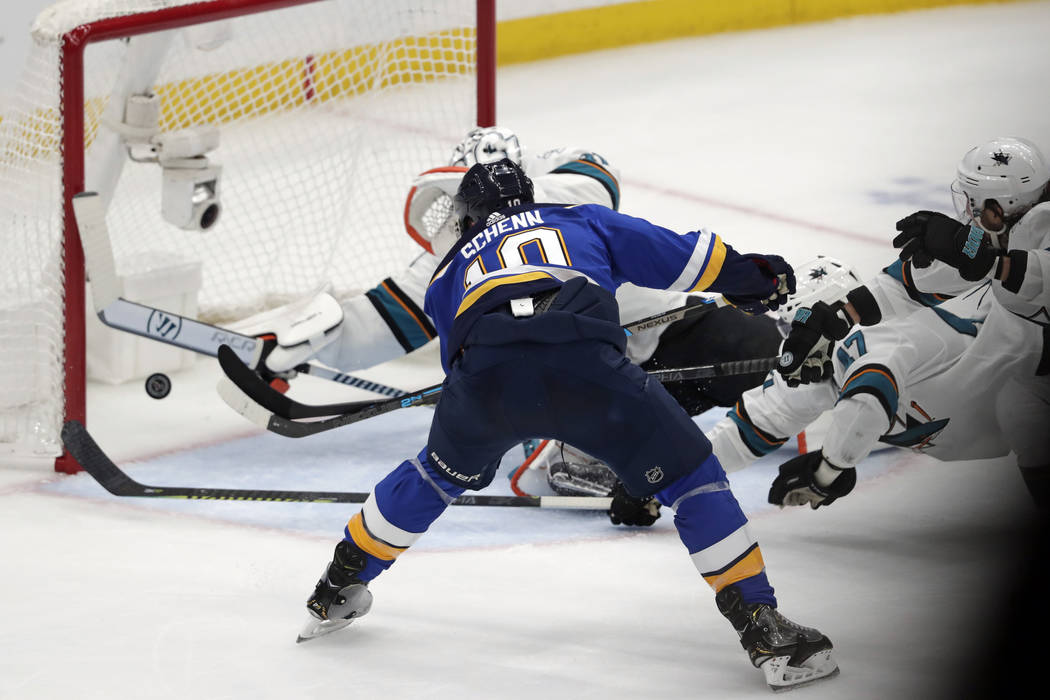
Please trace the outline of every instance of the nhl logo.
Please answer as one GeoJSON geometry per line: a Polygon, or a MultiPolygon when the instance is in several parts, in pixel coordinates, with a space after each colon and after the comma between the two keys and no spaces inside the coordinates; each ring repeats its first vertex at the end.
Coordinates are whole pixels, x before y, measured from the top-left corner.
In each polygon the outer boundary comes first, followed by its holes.
{"type": "Polygon", "coordinates": [[[645,477],[649,483],[654,484],[662,480],[664,476],[664,472],[658,465],[645,472],[645,477]]]}

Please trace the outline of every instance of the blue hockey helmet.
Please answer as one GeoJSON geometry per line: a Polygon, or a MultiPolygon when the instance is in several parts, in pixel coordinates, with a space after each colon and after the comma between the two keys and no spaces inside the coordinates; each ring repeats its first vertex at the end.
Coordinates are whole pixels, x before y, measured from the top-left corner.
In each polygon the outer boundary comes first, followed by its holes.
{"type": "Polygon", "coordinates": [[[521,167],[508,158],[491,163],[479,163],[472,166],[463,177],[453,201],[455,219],[459,223],[461,235],[478,221],[487,221],[492,214],[508,207],[533,202],[534,192],[532,181],[527,177],[521,167]]]}

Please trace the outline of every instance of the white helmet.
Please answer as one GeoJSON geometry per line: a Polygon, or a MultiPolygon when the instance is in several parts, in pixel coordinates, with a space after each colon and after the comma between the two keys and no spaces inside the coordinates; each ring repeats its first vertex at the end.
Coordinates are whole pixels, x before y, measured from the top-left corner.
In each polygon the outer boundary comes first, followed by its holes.
{"type": "Polygon", "coordinates": [[[784,323],[790,325],[794,318],[796,310],[801,307],[810,307],[819,300],[829,304],[846,298],[847,293],[860,285],[861,281],[854,271],[846,264],[834,258],[819,255],[817,258],[804,264],[793,267],[796,278],[796,293],[790,296],[787,301],[776,310],[777,317],[784,323]]]}
{"type": "Polygon", "coordinates": [[[454,166],[460,166],[468,168],[478,163],[485,164],[507,158],[520,166],[522,162],[523,150],[515,133],[506,127],[476,127],[470,130],[462,142],[455,147],[449,165],[454,166]]]}
{"type": "Polygon", "coordinates": [[[999,137],[972,149],[962,158],[957,169],[957,177],[951,188],[956,211],[961,219],[968,219],[993,234],[1001,233],[1041,200],[1050,178],[1050,166],[1036,145],[1027,139],[1011,137],[999,137]],[[989,202],[994,202],[995,207],[989,207],[989,202]],[[1000,217],[1004,224],[997,224],[1000,217]]]}

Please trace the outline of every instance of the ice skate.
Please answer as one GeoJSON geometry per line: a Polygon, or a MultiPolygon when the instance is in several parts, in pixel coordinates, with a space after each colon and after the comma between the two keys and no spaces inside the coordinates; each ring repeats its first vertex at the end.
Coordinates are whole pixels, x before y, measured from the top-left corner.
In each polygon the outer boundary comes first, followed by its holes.
{"type": "Polygon", "coordinates": [[[347,626],[354,620],[366,614],[371,608],[373,597],[367,586],[357,575],[364,567],[365,555],[350,542],[343,539],[336,547],[332,562],[328,564],[306,605],[311,616],[297,638],[297,644],[334,632],[347,626]]]}
{"type": "Polygon", "coordinates": [[[796,688],[837,675],[839,670],[831,654],[833,646],[827,637],[815,629],[801,626],[789,620],[770,605],[743,602],[739,589],[731,585],[716,595],[716,602],[720,611],[733,625],[740,637],[741,643],[755,667],[763,671],[767,683],[775,693],[796,688]]]}

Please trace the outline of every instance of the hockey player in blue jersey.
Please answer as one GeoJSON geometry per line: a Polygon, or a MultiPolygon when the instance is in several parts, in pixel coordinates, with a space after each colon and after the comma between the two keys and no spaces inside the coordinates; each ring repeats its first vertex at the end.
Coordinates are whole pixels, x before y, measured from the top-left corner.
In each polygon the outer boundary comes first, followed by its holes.
{"type": "MultiPolygon", "coordinates": [[[[267,381],[285,382],[295,376],[298,365],[313,360],[345,372],[374,366],[431,345],[437,332],[423,310],[427,286],[442,257],[458,238],[451,202],[468,167],[509,157],[533,180],[535,200],[568,204],[601,204],[617,211],[621,197],[619,168],[594,151],[569,145],[530,153],[513,130],[496,126],[471,128],[443,166],[429,169],[414,179],[405,202],[404,231],[426,250],[408,264],[369,290],[336,300],[324,293],[245,319],[230,327],[242,333],[267,338],[255,367],[267,381]]],[[[749,315],[728,304],[698,315],[633,333],[628,339],[626,357],[648,371],[709,364],[733,358],[769,357],[777,353],[782,338],[772,314],[749,315]]],[[[631,499],[608,466],[559,440],[532,440],[522,445],[526,463],[508,471],[512,490],[519,495],[547,494],[612,496],[609,518],[614,524],[650,526],[660,517],[660,504],[653,499],[631,499]]],[[[763,382],[765,372],[667,382],[664,387],[694,417],[715,405],[731,407],[744,391],[763,382]]],[[[704,296],[675,291],[657,290],[626,284],[615,290],[622,324],[683,306],[703,303],[704,296]]]]}
{"type": "Polygon", "coordinates": [[[739,633],[742,645],[773,689],[791,687],[836,674],[831,641],[817,630],[795,624],[780,614],[759,547],[703,432],[661,386],[624,356],[625,339],[613,293],[625,281],[652,288],[719,292],[738,305],[757,311],[778,307],[795,288],[792,270],[778,255],[740,255],[715,234],[702,230],[682,235],[602,206],[534,204],[532,183],[512,160],[471,166],[453,200],[462,235],[438,266],[426,293],[425,310],[439,334],[446,377],[425,447],[377,483],[360,511],[352,517],[307,605],[313,619],[300,637],[306,639],[344,627],[371,608],[369,584],[419,538],[458,495],[487,486],[506,451],[527,438],[562,439],[607,462],[634,497],[653,496],[675,512],[675,526],[698,571],[715,591],[716,605],[739,633]]]}

